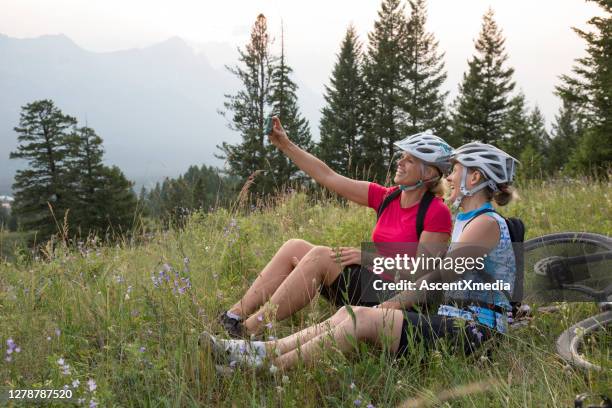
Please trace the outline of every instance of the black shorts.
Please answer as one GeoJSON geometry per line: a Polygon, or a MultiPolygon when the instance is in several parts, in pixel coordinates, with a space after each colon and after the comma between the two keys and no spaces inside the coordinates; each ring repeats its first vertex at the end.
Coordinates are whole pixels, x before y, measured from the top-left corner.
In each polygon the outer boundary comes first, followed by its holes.
{"type": "Polygon", "coordinates": [[[395,292],[385,291],[377,291],[372,288],[372,281],[382,279],[377,275],[365,268],[357,264],[353,264],[345,267],[333,283],[328,286],[324,285],[321,286],[321,295],[333,304],[339,307],[345,305],[362,306],[366,306],[370,307],[381,303],[395,295],[395,292]]]}
{"type": "Polygon", "coordinates": [[[437,339],[443,338],[448,339],[455,350],[462,350],[467,356],[480,347],[486,340],[492,337],[493,331],[488,327],[461,319],[433,314],[426,314],[414,311],[405,311],[399,346],[396,355],[398,358],[406,354],[409,350],[410,345],[422,343],[426,349],[432,348],[437,339]]]}

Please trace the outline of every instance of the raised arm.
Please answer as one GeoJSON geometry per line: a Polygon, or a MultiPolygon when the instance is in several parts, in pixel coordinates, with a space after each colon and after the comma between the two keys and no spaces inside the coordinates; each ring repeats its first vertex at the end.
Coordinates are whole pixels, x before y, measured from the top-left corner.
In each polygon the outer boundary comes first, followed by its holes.
{"type": "Polygon", "coordinates": [[[285,155],[291,159],[296,166],[313,178],[316,182],[346,198],[361,205],[368,206],[368,196],[369,182],[350,179],[335,172],[322,161],[293,143],[288,137],[282,126],[280,121],[277,117],[273,117],[273,125],[271,134],[269,136],[270,142],[282,151],[285,155]]]}

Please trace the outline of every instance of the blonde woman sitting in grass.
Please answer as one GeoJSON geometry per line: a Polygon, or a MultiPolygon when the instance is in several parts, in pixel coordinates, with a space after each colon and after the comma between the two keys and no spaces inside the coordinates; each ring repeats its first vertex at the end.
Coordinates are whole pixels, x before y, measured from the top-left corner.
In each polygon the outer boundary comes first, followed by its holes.
{"type": "MultiPolygon", "coordinates": [[[[438,137],[428,133],[415,134],[395,144],[404,151],[397,163],[397,170],[393,180],[398,186],[387,188],[372,182],[351,179],[336,173],[320,160],[292,143],[285,132],[278,117],[274,117],[269,140],[302,170],[323,186],[349,200],[378,211],[379,217],[372,233],[372,242],[402,242],[444,244],[448,242],[451,230],[451,214],[441,198],[441,185],[443,174],[450,169],[450,153],[453,149],[438,137]]],[[[228,310],[221,313],[218,320],[230,336],[240,338],[259,334],[273,321],[285,319],[311,302],[318,291],[334,305],[341,306],[346,304],[372,306],[380,303],[361,291],[362,282],[370,280],[374,277],[371,271],[361,267],[361,249],[341,246],[337,251],[327,246],[316,245],[301,239],[291,239],[284,243],[258,276],[242,298],[228,310]]],[[[392,281],[393,277],[383,276],[383,278],[392,281]]]]}

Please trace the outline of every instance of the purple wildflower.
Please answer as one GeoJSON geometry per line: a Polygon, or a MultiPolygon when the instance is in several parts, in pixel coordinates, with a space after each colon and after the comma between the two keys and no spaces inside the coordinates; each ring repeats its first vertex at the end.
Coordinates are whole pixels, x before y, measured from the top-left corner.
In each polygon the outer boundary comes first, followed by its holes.
{"type": "Polygon", "coordinates": [[[263,315],[259,315],[257,318],[258,321],[261,322],[263,321],[263,315]]]}
{"type": "Polygon", "coordinates": [[[80,385],[80,381],[77,379],[75,379],[72,383],[72,387],[75,388],[76,388],[80,385]]]}
{"type": "Polygon", "coordinates": [[[92,379],[90,378],[87,382],[88,388],[90,392],[94,392],[97,387],[96,382],[92,379]]]}
{"type": "Polygon", "coordinates": [[[142,354],[143,353],[147,350],[146,349],[143,345],[142,348],[141,346],[139,350],[142,354]]]}
{"type": "Polygon", "coordinates": [[[98,404],[95,399],[92,398],[90,401],[89,406],[89,408],[95,408],[99,405],[98,404]]]}
{"type": "Polygon", "coordinates": [[[55,330],[55,334],[58,338],[61,334],[61,333],[60,329],[56,328],[55,330]]]}
{"type": "Polygon", "coordinates": [[[362,403],[363,402],[359,399],[355,399],[357,400],[354,400],[354,405],[356,406],[360,406],[362,403]]]}
{"type": "Polygon", "coordinates": [[[271,322],[268,323],[264,326],[268,329],[272,329],[273,326],[271,322]]]}

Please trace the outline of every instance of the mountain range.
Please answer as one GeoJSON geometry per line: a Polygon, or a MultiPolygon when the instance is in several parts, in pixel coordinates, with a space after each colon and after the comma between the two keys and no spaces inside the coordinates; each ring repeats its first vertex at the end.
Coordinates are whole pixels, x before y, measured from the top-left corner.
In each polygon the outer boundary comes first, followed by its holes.
{"type": "MultiPolygon", "coordinates": [[[[23,161],[9,160],[9,153],[17,147],[17,135],[12,129],[18,125],[21,106],[38,99],[52,99],[63,112],[77,118],[80,124],[94,128],[104,141],[106,165],[118,165],[128,178],[136,182],[136,189],[142,185],[149,186],[165,177],[176,177],[191,165],[207,164],[222,167],[223,162],[213,156],[218,152],[217,145],[224,141],[236,144],[241,136],[227,128],[227,120],[217,112],[223,108],[224,94],[234,93],[241,84],[222,65],[235,65],[239,54],[228,45],[211,44],[209,54],[217,57],[234,55],[234,60],[211,62],[207,56],[206,44],[196,47],[177,36],[145,48],[100,53],[85,50],[64,35],[49,35],[28,39],[16,39],[0,34],[0,194],[10,194],[15,171],[25,165],[23,161]]],[[[318,139],[318,124],[323,98],[300,84],[299,78],[294,78],[300,87],[298,94],[304,115],[309,119],[314,139],[318,139]]]]}

